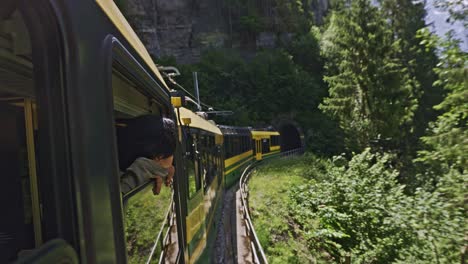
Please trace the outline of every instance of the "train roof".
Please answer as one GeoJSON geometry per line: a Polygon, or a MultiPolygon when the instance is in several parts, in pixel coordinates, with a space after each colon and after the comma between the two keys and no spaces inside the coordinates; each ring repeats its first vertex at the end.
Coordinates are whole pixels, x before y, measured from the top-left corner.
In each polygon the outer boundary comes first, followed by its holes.
{"type": "MultiPolygon", "coordinates": [[[[197,128],[214,133],[219,135],[223,135],[221,131],[217,126],[210,122],[197,115],[197,114],[186,108],[182,107],[181,107],[179,111],[180,111],[180,118],[190,118],[191,122],[189,126],[193,128],[197,128]]],[[[177,110],[175,110],[176,116],[177,114],[177,110]]]]}
{"type": "Polygon", "coordinates": [[[218,125],[224,136],[225,135],[246,135],[250,136],[251,135],[249,127],[240,127],[234,126],[218,125]]]}
{"type": "Polygon", "coordinates": [[[259,131],[253,130],[251,131],[252,137],[257,138],[267,138],[271,136],[279,136],[280,134],[279,132],[275,131],[259,131]]]}
{"type": "Polygon", "coordinates": [[[169,88],[144,45],[139,38],[114,2],[113,0],[96,0],[96,3],[100,6],[103,11],[116,27],[124,37],[130,44],[135,50],[163,85],[168,91],[169,88]]]}

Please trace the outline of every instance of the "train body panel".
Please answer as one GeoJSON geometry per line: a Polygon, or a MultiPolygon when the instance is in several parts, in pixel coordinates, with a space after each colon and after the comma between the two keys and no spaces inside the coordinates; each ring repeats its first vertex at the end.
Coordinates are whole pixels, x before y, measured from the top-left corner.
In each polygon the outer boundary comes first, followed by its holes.
{"type": "Polygon", "coordinates": [[[228,126],[220,125],[219,127],[223,133],[224,139],[224,168],[225,188],[229,188],[235,185],[238,181],[240,176],[241,170],[247,166],[252,161],[253,157],[253,152],[252,148],[251,139],[250,129],[246,127],[240,127],[228,126]]]}
{"type": "Polygon", "coordinates": [[[187,194],[187,215],[185,219],[187,232],[186,237],[186,241],[188,253],[188,263],[194,263],[199,261],[202,254],[206,255],[212,250],[214,242],[211,234],[215,232],[214,225],[219,206],[223,196],[224,186],[223,168],[222,143],[223,143],[221,130],[210,122],[204,119],[186,108],[180,107],[176,112],[179,120],[184,120],[185,123],[179,128],[185,140],[185,157],[184,155],[187,194]]]}

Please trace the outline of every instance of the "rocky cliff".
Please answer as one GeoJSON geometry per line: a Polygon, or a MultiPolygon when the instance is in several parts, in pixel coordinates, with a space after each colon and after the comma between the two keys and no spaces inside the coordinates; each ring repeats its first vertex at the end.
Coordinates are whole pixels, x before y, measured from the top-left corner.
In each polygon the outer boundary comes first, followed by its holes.
{"type": "Polygon", "coordinates": [[[234,48],[252,54],[259,48],[275,47],[280,42],[288,41],[291,36],[292,28],[300,27],[303,19],[313,19],[320,24],[328,8],[328,0],[304,0],[300,1],[286,0],[122,0],[117,3],[134,29],[140,37],[150,53],[155,57],[168,56],[174,56],[179,63],[192,63],[198,60],[202,51],[207,48],[213,47],[234,48]]]}

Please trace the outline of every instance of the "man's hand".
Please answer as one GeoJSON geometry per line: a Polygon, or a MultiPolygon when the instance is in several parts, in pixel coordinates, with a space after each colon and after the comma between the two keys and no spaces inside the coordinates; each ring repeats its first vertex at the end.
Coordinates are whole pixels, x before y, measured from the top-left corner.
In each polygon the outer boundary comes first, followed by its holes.
{"type": "MultiPolygon", "coordinates": [[[[155,182],[152,190],[154,195],[159,195],[162,185],[163,182],[162,177],[158,176],[157,175],[154,179],[155,182]]],[[[171,184],[173,179],[174,173],[175,175],[175,170],[174,166],[172,166],[168,168],[168,174],[164,183],[168,188],[171,184]]]]}
{"type": "Polygon", "coordinates": [[[152,190],[154,195],[159,195],[162,185],[163,180],[162,179],[160,176],[156,176],[154,179],[155,182],[152,190]]]}
{"type": "Polygon", "coordinates": [[[168,174],[166,178],[165,184],[166,186],[170,186],[172,182],[174,174],[175,174],[175,170],[174,166],[172,166],[168,168],[168,174]]]}

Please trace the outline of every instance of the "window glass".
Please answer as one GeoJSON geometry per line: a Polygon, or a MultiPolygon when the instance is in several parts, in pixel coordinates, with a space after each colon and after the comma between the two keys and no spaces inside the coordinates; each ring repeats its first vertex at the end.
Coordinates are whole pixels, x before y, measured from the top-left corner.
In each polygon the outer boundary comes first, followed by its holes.
{"type": "Polygon", "coordinates": [[[188,180],[188,188],[189,198],[192,198],[195,194],[200,188],[201,187],[200,182],[201,181],[197,178],[198,174],[197,172],[196,174],[196,168],[195,164],[196,156],[195,152],[196,148],[194,137],[190,134],[189,133],[186,137],[186,145],[187,143],[186,150],[187,152],[185,158],[187,172],[188,180]]]}
{"type": "Polygon", "coordinates": [[[268,153],[269,151],[270,144],[269,143],[269,139],[262,139],[262,153],[268,153]]]}
{"type": "Polygon", "coordinates": [[[216,148],[214,142],[214,135],[210,135],[206,137],[209,143],[207,148],[206,149],[207,158],[206,167],[206,185],[209,186],[215,177],[217,173],[217,169],[218,167],[216,163],[216,148]]]}

